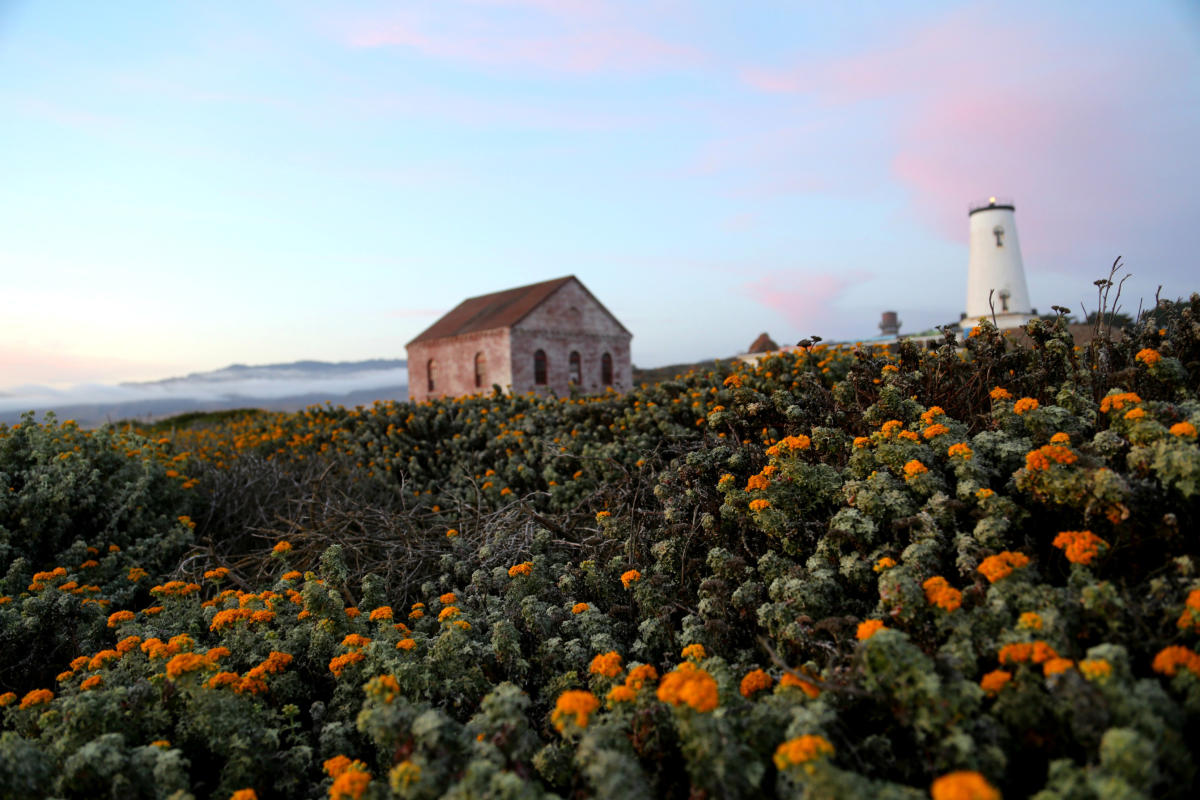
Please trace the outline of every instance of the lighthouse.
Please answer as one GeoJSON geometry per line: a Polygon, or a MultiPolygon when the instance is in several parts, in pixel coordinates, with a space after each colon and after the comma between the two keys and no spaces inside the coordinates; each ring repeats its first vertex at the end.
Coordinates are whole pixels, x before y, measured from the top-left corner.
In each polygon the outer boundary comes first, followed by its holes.
{"type": "Polygon", "coordinates": [[[1015,207],[1012,203],[992,197],[985,203],[971,206],[969,212],[969,259],[965,316],[960,325],[965,329],[973,328],[983,318],[991,320],[1001,329],[1019,327],[1034,318],[1025,277],[1014,216],[1015,207]]]}

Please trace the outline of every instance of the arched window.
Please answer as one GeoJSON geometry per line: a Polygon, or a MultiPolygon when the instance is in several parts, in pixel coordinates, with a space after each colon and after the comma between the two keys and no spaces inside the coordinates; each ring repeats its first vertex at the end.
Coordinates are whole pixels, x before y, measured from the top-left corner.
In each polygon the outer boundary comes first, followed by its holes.
{"type": "Polygon", "coordinates": [[[436,364],[434,359],[429,359],[427,363],[427,390],[432,393],[435,389],[436,379],[436,364]]]}
{"type": "Polygon", "coordinates": [[[483,352],[479,352],[475,355],[474,364],[475,387],[479,388],[483,387],[486,379],[486,357],[483,352]]]}
{"type": "Polygon", "coordinates": [[[601,361],[602,383],[607,386],[613,384],[613,360],[611,355],[607,352],[603,354],[601,361]]]}
{"type": "Polygon", "coordinates": [[[538,385],[543,385],[547,384],[548,363],[546,354],[544,350],[538,349],[534,355],[534,383],[538,385]]]}
{"type": "Polygon", "coordinates": [[[570,381],[577,385],[582,385],[582,374],[581,355],[576,351],[571,351],[569,358],[570,381]]]}

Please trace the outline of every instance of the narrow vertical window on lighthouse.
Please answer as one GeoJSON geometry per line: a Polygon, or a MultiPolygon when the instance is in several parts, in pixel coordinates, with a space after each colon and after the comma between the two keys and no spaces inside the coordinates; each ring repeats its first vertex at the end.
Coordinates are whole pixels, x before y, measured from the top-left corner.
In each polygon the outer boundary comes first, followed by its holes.
{"type": "Polygon", "coordinates": [[[993,232],[996,238],[996,247],[1003,247],[1003,243],[1002,239],[1004,234],[1004,230],[1002,226],[998,225],[994,227],[993,232]]]}

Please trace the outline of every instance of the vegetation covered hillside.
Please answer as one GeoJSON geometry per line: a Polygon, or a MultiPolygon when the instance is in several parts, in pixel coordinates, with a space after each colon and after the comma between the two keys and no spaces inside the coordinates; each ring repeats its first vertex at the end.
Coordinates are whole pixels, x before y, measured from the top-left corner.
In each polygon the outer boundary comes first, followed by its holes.
{"type": "Polygon", "coordinates": [[[562,399],[494,394],[441,402],[234,416],[207,427],[85,430],[50,418],[0,429],[0,797],[656,798],[1084,798],[1193,797],[1200,793],[1200,544],[1200,295],[1165,306],[1114,343],[1103,335],[1079,349],[1061,320],[1032,322],[1021,347],[989,327],[933,350],[815,347],[748,365],[719,364],[622,395],[562,399]]]}

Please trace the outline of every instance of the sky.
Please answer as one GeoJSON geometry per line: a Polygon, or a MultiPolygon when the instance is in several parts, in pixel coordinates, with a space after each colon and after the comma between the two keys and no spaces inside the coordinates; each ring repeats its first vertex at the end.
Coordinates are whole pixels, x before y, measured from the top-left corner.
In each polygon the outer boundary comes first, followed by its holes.
{"type": "Polygon", "coordinates": [[[905,333],[955,321],[965,306],[968,206],[992,196],[1012,198],[1032,303],[1095,309],[1095,281],[1121,256],[1126,266],[1125,308],[1200,289],[1200,4],[1178,0],[1127,2],[804,2],[777,0],[410,0],[406,2],[0,0],[0,390],[162,378],[229,365],[405,357],[404,344],[464,298],[574,273],[631,331],[634,364],[649,367],[733,355],[766,330],[782,345],[813,334],[836,340],[875,336],[882,310],[898,310],[905,333]]]}

